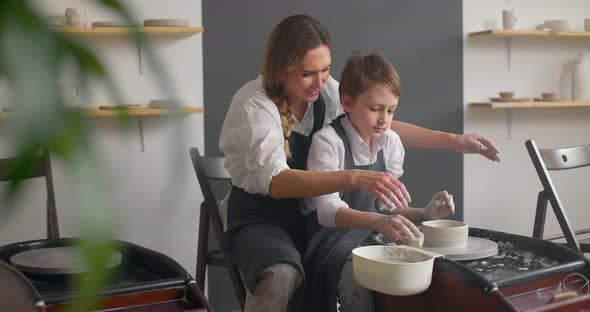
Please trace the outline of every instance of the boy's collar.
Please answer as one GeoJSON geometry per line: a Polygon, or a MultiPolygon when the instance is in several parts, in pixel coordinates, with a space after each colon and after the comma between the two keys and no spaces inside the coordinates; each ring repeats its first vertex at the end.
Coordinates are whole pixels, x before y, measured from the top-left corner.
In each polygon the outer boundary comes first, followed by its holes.
{"type": "MultiPolygon", "coordinates": [[[[352,149],[353,154],[355,154],[357,149],[361,146],[364,146],[369,151],[369,146],[364,142],[354,127],[350,122],[348,118],[348,114],[342,119],[342,125],[345,131],[352,149]]],[[[382,135],[377,138],[372,140],[373,144],[375,145],[375,149],[373,153],[376,153],[384,147],[386,140],[386,136],[384,132],[382,135]]]]}

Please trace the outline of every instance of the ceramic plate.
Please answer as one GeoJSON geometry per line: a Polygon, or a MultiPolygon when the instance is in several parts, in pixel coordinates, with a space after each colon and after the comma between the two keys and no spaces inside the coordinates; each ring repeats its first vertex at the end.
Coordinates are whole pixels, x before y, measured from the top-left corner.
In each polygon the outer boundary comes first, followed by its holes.
{"type": "Polygon", "coordinates": [[[538,98],[533,99],[536,101],[545,102],[558,102],[563,100],[557,99],[548,99],[538,98]]]}
{"type": "Polygon", "coordinates": [[[483,258],[495,255],[498,251],[498,245],[493,241],[486,239],[475,237],[468,237],[466,246],[450,248],[446,247],[423,247],[422,249],[436,253],[445,255],[446,258],[454,260],[470,260],[483,258]]]}
{"type": "MultiPolygon", "coordinates": [[[[17,268],[22,271],[41,274],[73,274],[87,272],[88,270],[82,256],[81,249],[77,247],[54,247],[52,248],[42,248],[25,251],[14,255],[10,257],[10,262],[17,268]]],[[[106,263],[105,268],[113,268],[121,263],[121,253],[114,251],[110,260],[106,263]]]]}
{"type": "Polygon", "coordinates": [[[107,106],[99,106],[99,109],[102,110],[109,110],[128,109],[137,109],[146,108],[139,104],[128,104],[126,105],[107,106]]]}
{"type": "Polygon", "coordinates": [[[139,25],[137,24],[130,24],[125,22],[115,21],[96,21],[98,22],[93,22],[91,25],[91,27],[136,27],[139,25]]]}
{"type": "Polygon", "coordinates": [[[497,97],[489,99],[493,102],[529,102],[533,100],[530,98],[495,98],[497,97]]]}
{"type": "Polygon", "coordinates": [[[144,26],[167,26],[184,27],[188,27],[189,25],[189,20],[187,19],[145,19],[143,23],[144,26]]]}
{"type": "Polygon", "coordinates": [[[171,108],[180,107],[182,103],[178,100],[151,100],[148,105],[148,107],[153,108],[171,108]]]}

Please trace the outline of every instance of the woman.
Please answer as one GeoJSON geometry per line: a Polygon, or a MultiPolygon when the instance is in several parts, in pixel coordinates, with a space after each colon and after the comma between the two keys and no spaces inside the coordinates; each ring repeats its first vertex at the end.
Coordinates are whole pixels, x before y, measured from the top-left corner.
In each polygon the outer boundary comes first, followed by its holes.
{"type": "MultiPolygon", "coordinates": [[[[301,256],[306,244],[304,219],[299,209],[300,199],[358,188],[378,198],[388,206],[407,207],[411,199],[403,184],[388,173],[362,170],[347,170],[335,172],[304,171],[311,135],[343,113],[339,102],[338,83],[330,75],[331,58],[330,53],[331,45],[328,30],[314,19],[304,15],[295,15],[286,18],[276,26],[269,37],[259,78],[244,85],[234,96],[221,131],[220,146],[226,157],[226,166],[231,176],[233,186],[228,199],[227,234],[233,260],[241,270],[248,290],[245,311],[286,311],[289,300],[304,278],[301,256]]],[[[490,141],[477,135],[458,135],[429,130],[400,122],[393,122],[392,126],[408,147],[450,148],[459,152],[477,152],[491,159],[497,159],[497,151],[490,141]]]]}

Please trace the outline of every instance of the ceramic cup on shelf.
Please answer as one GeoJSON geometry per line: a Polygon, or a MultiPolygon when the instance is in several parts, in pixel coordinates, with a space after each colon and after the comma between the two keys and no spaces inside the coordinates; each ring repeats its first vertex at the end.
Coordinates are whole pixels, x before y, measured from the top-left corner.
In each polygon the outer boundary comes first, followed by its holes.
{"type": "Polygon", "coordinates": [[[66,22],[66,26],[73,27],[86,27],[87,25],[87,16],[86,11],[84,8],[78,7],[70,7],[72,8],[67,8],[65,12],[66,22]]]}
{"type": "Polygon", "coordinates": [[[66,107],[76,107],[80,105],[80,94],[79,90],[77,86],[72,84],[58,84],[59,95],[63,105],[66,107]]]}
{"type": "Polygon", "coordinates": [[[517,17],[514,11],[515,10],[503,10],[502,13],[503,29],[515,29],[516,27],[516,22],[518,18],[517,17]]]}

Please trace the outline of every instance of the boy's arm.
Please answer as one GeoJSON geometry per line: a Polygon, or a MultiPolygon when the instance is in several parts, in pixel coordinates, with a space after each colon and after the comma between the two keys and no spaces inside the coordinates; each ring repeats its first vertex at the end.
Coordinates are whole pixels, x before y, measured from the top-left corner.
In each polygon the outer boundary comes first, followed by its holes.
{"type": "Polygon", "coordinates": [[[383,215],[378,213],[361,211],[345,207],[341,207],[336,211],[335,220],[336,226],[348,228],[369,228],[384,235],[397,243],[405,243],[408,238],[415,239],[420,233],[416,226],[407,218],[401,214],[391,215],[383,215]]]}
{"type": "Polygon", "coordinates": [[[396,213],[402,215],[412,221],[417,222],[428,220],[443,218],[449,214],[454,214],[455,208],[453,196],[446,191],[441,191],[436,193],[435,193],[426,208],[401,208],[395,209],[393,213],[396,213]]]}
{"type": "Polygon", "coordinates": [[[424,208],[415,208],[409,207],[407,208],[398,208],[393,211],[393,214],[397,214],[401,215],[405,217],[413,222],[419,222],[427,220],[427,218],[425,218],[424,212],[424,208]]]}
{"type": "MultiPolygon", "coordinates": [[[[328,171],[336,173],[346,171],[341,171],[342,166],[339,153],[342,153],[343,146],[339,146],[342,142],[335,132],[323,128],[320,132],[313,136],[308,155],[307,164],[308,172],[314,172],[318,171],[324,173],[328,171]]],[[[341,207],[348,207],[347,203],[341,200],[338,192],[344,189],[336,189],[327,194],[303,199],[306,205],[306,209],[310,211],[317,211],[318,221],[322,226],[328,227],[332,227],[336,226],[335,221],[335,215],[337,210],[341,207]]]]}
{"type": "Polygon", "coordinates": [[[456,134],[432,130],[416,126],[412,124],[394,120],[391,125],[391,128],[400,135],[405,146],[417,148],[449,149],[461,153],[476,153],[494,161],[500,161],[499,151],[489,139],[477,134],[456,134]]]}

